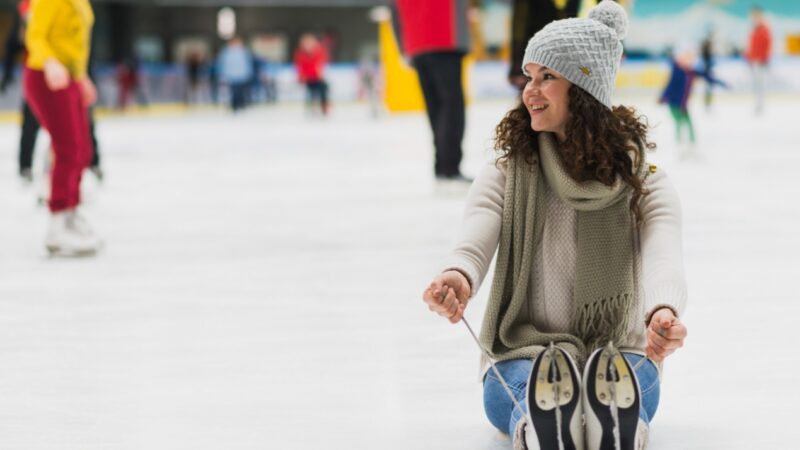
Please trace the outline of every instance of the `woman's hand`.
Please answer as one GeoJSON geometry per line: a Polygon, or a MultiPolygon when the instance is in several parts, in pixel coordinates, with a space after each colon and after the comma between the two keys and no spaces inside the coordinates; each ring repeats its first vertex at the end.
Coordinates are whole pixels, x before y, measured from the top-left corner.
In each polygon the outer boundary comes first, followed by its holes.
{"type": "Polygon", "coordinates": [[[423,301],[428,305],[430,310],[446,318],[452,323],[460,322],[468,300],[470,296],[471,290],[469,283],[465,276],[461,272],[454,270],[449,270],[437,276],[423,294],[423,301]]]}
{"type": "Polygon", "coordinates": [[[657,362],[661,362],[678,348],[682,347],[687,334],[687,327],[681,323],[670,308],[661,308],[652,314],[647,330],[647,343],[646,352],[648,357],[657,362]]]}
{"type": "Polygon", "coordinates": [[[48,88],[52,91],[64,89],[69,85],[70,79],[69,74],[65,67],[57,59],[51,58],[46,61],[43,71],[44,71],[45,81],[48,88]]]}
{"type": "Polygon", "coordinates": [[[81,96],[83,104],[87,108],[91,106],[96,102],[97,98],[97,93],[95,85],[89,77],[85,77],[78,81],[79,89],[80,87],[81,96]]]}

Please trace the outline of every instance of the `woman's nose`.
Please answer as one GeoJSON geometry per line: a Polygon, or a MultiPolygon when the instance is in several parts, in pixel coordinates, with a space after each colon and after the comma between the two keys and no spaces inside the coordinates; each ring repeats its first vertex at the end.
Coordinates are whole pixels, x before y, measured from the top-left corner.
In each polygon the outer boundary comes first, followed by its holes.
{"type": "Polygon", "coordinates": [[[536,95],[540,94],[540,86],[535,82],[537,81],[533,81],[529,82],[525,89],[527,91],[532,95],[536,95]]]}

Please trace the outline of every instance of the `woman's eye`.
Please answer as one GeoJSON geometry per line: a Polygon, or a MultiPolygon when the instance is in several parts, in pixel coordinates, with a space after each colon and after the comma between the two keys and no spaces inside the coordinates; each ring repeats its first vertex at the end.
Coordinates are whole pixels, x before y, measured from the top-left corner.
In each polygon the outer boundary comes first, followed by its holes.
{"type": "Polygon", "coordinates": [[[556,78],[551,74],[549,73],[545,73],[543,76],[544,81],[545,80],[554,79],[556,78]]]}

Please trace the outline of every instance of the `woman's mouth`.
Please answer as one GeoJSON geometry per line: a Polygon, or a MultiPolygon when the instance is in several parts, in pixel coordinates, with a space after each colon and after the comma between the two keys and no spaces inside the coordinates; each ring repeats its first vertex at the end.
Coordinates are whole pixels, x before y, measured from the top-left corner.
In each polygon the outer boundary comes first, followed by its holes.
{"type": "Polygon", "coordinates": [[[528,105],[529,110],[532,114],[535,113],[539,113],[546,109],[549,105],[541,104],[536,104],[532,103],[528,105]]]}

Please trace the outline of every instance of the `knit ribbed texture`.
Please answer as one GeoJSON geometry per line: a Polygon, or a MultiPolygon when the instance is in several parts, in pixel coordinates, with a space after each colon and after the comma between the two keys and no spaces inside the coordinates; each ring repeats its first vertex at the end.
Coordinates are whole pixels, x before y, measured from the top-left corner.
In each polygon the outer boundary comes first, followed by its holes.
{"type": "MultiPolygon", "coordinates": [[[[542,132],[539,136],[539,154],[535,155],[532,166],[523,161],[510,160],[507,173],[505,199],[495,273],[481,333],[481,341],[497,360],[532,357],[541,352],[541,347],[552,342],[558,343],[582,364],[589,351],[610,341],[618,344],[626,339],[629,328],[630,312],[635,304],[636,288],[634,278],[634,225],[629,208],[630,188],[620,180],[611,188],[598,182],[577,183],[562,169],[553,136],[542,132]],[[548,333],[538,330],[530,319],[530,294],[538,292],[537,286],[530,286],[533,256],[542,239],[546,206],[545,183],[551,187],[561,199],[577,211],[577,248],[571,333],[548,333]]],[[[642,171],[644,155],[640,154],[637,160],[642,171]]]]}
{"type": "Polygon", "coordinates": [[[532,321],[540,331],[569,330],[574,309],[571,300],[573,296],[577,255],[576,234],[576,212],[559,199],[553,189],[548,187],[546,193],[547,214],[543,232],[542,244],[536,249],[535,266],[533,272],[536,298],[546,300],[533,303],[532,321]],[[567,301],[549,301],[545,299],[563,299],[567,301]]]}
{"type": "Polygon", "coordinates": [[[621,41],[627,32],[627,17],[623,8],[611,0],[604,0],[589,12],[589,19],[571,18],[551,22],[530,39],[522,62],[522,71],[527,74],[524,66],[530,63],[543,65],[558,72],[571,82],[579,86],[607,107],[611,108],[611,95],[623,50],[621,41]]]}

